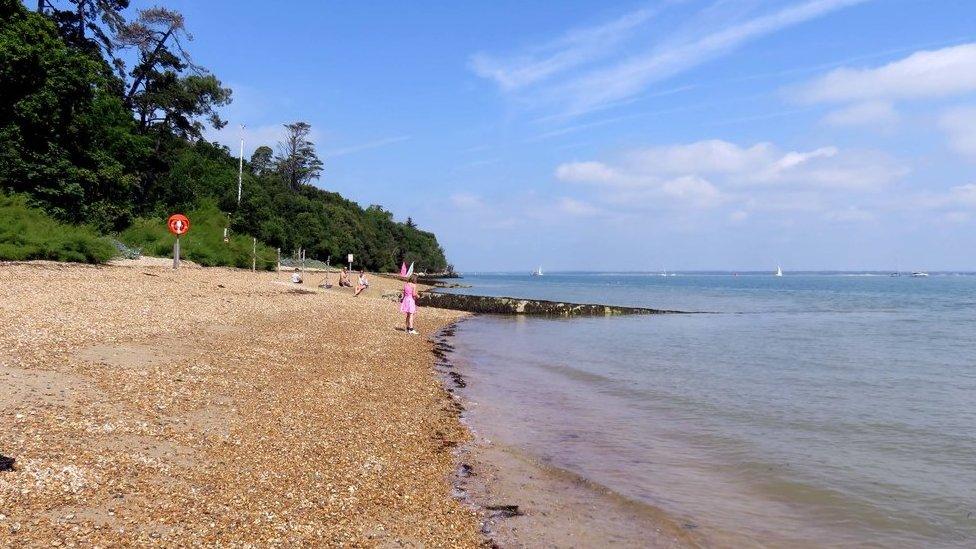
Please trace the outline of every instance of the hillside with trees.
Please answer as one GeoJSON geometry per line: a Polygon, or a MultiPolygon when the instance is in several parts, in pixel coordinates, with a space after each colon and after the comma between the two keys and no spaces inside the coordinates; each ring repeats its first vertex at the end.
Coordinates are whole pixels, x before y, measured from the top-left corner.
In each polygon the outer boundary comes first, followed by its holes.
{"type": "MultiPolygon", "coordinates": [[[[235,238],[257,237],[263,249],[281,248],[283,256],[304,248],[308,258],[341,260],[353,252],[359,264],[374,270],[393,270],[403,261],[416,262],[419,270],[440,271],[448,266],[434,234],[418,229],[411,220],[396,222],[392,213],[375,204],[366,208],[314,185],[327,168],[308,139],[311,127],[302,120],[286,124],[283,142],[262,144],[244,164],[241,200],[238,204],[238,161],[225,146],[205,140],[205,129],[225,126],[219,110],[232,101],[232,91],[188,55],[192,37],[181,13],[160,7],[129,13],[129,0],[40,0],[29,10],[20,0],[0,0],[0,194],[21,196],[9,212],[38,209],[51,218],[51,228],[86,224],[85,235],[95,230],[144,249],[163,253],[155,227],[174,212],[196,212],[201,227],[227,225],[235,238]]],[[[205,264],[240,264],[234,253],[213,250],[205,264]]],[[[14,242],[0,241],[0,254],[18,247],[14,242]]]]}

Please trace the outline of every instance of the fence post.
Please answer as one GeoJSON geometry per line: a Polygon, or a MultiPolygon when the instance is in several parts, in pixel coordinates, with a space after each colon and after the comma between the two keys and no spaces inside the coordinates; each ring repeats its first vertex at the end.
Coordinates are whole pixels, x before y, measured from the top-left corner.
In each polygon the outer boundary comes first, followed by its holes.
{"type": "Polygon", "coordinates": [[[281,272],[281,251],[280,247],[278,248],[277,249],[277,272],[281,272]]]}
{"type": "Polygon", "coordinates": [[[256,272],[256,237],[255,237],[253,238],[252,239],[252,272],[256,272]]]}

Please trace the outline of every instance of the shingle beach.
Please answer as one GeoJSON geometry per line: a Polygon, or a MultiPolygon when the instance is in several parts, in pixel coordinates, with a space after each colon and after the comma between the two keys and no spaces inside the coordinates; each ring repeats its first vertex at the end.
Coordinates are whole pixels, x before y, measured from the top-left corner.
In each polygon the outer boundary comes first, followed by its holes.
{"type": "Polygon", "coordinates": [[[418,318],[419,337],[405,334],[396,304],[379,296],[398,285],[374,276],[372,289],[357,299],[348,291],[311,291],[322,275],[308,275],[302,291],[285,282],[285,274],[210,268],[171,269],[143,266],[93,266],[35,263],[0,266],[0,455],[16,459],[11,470],[0,471],[0,546],[418,546],[477,546],[483,543],[477,515],[450,496],[455,446],[469,437],[459,421],[457,408],[435,375],[428,336],[460,314],[424,308],[418,318]]]}

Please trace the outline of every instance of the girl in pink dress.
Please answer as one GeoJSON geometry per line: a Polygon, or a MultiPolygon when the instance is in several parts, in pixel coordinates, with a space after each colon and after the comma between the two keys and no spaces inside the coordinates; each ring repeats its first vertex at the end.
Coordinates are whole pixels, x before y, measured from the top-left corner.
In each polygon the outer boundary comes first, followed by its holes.
{"type": "Polygon", "coordinates": [[[406,314],[406,330],[408,334],[418,334],[413,325],[414,317],[417,309],[416,300],[417,293],[415,284],[417,280],[417,275],[412,275],[409,280],[404,284],[402,300],[400,306],[400,311],[406,314]]]}

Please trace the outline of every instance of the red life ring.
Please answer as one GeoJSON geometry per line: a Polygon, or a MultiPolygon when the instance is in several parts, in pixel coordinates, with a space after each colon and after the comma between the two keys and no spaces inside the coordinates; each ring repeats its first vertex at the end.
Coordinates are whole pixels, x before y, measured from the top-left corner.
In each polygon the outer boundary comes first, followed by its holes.
{"type": "Polygon", "coordinates": [[[170,216],[167,222],[167,226],[170,232],[176,236],[180,236],[188,232],[190,225],[189,219],[184,214],[175,214],[170,216]]]}

